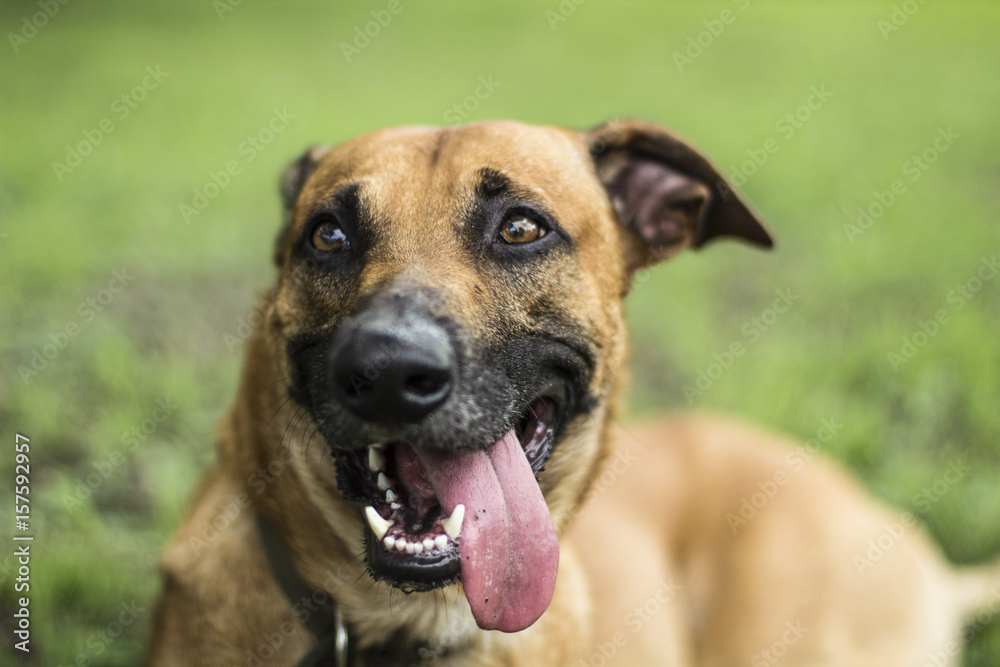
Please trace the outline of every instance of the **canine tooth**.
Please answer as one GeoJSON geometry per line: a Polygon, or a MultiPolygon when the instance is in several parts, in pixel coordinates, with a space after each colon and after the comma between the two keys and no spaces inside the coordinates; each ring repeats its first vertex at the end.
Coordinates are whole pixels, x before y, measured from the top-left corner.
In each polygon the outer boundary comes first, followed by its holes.
{"type": "Polygon", "coordinates": [[[383,470],[385,466],[386,460],[384,453],[379,449],[374,446],[368,447],[368,464],[371,471],[376,472],[383,470]]]}
{"type": "Polygon", "coordinates": [[[436,548],[441,549],[445,548],[447,544],[448,539],[446,535],[442,534],[437,536],[433,541],[436,548]]]}
{"type": "Polygon", "coordinates": [[[406,553],[411,554],[415,553],[415,546],[414,544],[407,541],[405,544],[405,549],[406,553]]]}
{"type": "Polygon", "coordinates": [[[419,554],[423,552],[424,548],[423,543],[421,542],[417,542],[413,545],[414,549],[414,553],[419,554]]]}
{"type": "Polygon", "coordinates": [[[401,504],[397,502],[391,502],[389,507],[393,510],[397,510],[401,508],[401,504]]]}
{"type": "Polygon", "coordinates": [[[389,528],[392,524],[381,517],[375,509],[371,506],[366,506],[365,512],[368,523],[377,539],[381,540],[386,534],[389,528]]]}
{"type": "Polygon", "coordinates": [[[435,544],[434,540],[428,537],[423,540],[422,545],[425,551],[430,551],[434,548],[435,544]]]}
{"type": "Polygon", "coordinates": [[[398,497],[396,493],[390,489],[386,491],[386,499],[389,503],[396,501],[398,497]]]}
{"type": "Polygon", "coordinates": [[[448,536],[453,539],[457,539],[461,532],[465,512],[465,508],[463,504],[458,504],[454,509],[452,514],[443,524],[444,529],[448,536]]]}
{"type": "Polygon", "coordinates": [[[394,537],[387,535],[384,540],[385,547],[389,550],[393,549],[396,541],[394,537]]]}
{"type": "Polygon", "coordinates": [[[377,479],[377,486],[380,491],[387,491],[391,486],[389,481],[386,475],[382,472],[379,472],[377,479]]]}

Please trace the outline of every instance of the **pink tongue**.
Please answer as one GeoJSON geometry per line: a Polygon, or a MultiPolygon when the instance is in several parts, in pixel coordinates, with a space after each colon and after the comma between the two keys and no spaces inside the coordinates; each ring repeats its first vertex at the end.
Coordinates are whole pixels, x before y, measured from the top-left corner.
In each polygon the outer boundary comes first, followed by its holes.
{"type": "Polygon", "coordinates": [[[516,632],[531,626],[548,607],[554,591],[559,557],[558,542],[548,508],[517,438],[512,429],[499,441],[485,451],[450,453],[423,450],[418,452],[441,506],[449,515],[459,503],[465,505],[465,516],[459,541],[462,585],[478,626],[483,629],[516,632]]]}

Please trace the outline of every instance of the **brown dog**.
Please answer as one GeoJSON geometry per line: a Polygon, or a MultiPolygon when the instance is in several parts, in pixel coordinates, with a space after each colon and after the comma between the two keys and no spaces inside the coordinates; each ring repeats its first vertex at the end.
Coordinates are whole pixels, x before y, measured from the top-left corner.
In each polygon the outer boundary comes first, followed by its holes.
{"type": "Polygon", "coordinates": [[[251,337],[237,403],[219,431],[219,460],[203,483],[188,517],[162,557],[165,588],[149,658],[152,665],[774,665],[921,665],[935,655],[954,656],[962,620],[1000,588],[997,569],[957,574],[911,521],[866,498],[840,471],[792,443],[709,418],[691,417],[625,430],[613,418],[626,347],[621,302],[638,267],[726,234],[769,247],[770,235],[703,156],[659,127],[628,121],[581,132],[508,123],[485,123],[450,129],[400,128],[365,135],[333,149],[313,148],[289,169],[282,184],[287,216],[275,249],[280,281],[263,299],[264,322],[251,337]],[[756,512],[740,512],[750,497],[756,512]]]}

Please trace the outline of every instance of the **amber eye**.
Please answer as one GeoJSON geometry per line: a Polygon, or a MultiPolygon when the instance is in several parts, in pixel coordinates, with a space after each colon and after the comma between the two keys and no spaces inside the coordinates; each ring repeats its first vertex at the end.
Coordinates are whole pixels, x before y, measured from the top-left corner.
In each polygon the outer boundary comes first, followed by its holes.
{"type": "Polygon", "coordinates": [[[334,252],[346,250],[351,246],[344,232],[336,222],[328,221],[318,225],[313,232],[312,239],[312,243],[315,248],[322,252],[334,252]]]}
{"type": "Polygon", "coordinates": [[[529,243],[543,237],[548,231],[538,223],[523,216],[513,216],[504,222],[500,229],[500,236],[508,243],[514,244],[529,243]]]}

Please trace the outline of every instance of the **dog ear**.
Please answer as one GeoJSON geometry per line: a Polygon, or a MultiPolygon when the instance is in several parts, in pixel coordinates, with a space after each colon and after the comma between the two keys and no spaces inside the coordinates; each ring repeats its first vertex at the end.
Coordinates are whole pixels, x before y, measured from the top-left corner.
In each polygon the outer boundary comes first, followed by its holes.
{"type": "Polygon", "coordinates": [[[608,122],[584,133],[599,176],[604,185],[620,222],[642,239],[647,261],[665,259],[688,247],[698,248],[715,237],[734,236],[766,248],[774,246],[771,235],[747,204],[738,196],[720,173],[704,156],[664,128],[653,124],[630,120],[608,122]]]}
{"type": "Polygon", "coordinates": [[[324,155],[330,150],[330,146],[318,145],[310,148],[301,156],[287,167],[281,178],[280,187],[283,209],[283,219],[282,226],[276,239],[273,257],[274,262],[280,267],[283,263],[285,242],[291,223],[295,204],[305,184],[324,155]]]}

